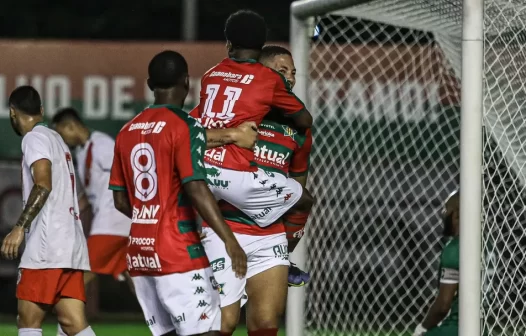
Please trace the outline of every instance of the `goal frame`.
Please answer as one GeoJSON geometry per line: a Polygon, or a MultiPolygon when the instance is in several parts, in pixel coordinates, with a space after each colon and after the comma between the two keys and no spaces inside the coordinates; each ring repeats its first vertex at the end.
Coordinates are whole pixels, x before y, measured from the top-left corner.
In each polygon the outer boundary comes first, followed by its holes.
{"type": "MultiPolygon", "coordinates": [[[[460,269],[459,298],[459,335],[481,335],[481,269],[482,253],[481,249],[482,231],[482,204],[483,112],[484,44],[483,42],[484,0],[463,0],[461,97],[460,154],[460,220],[462,224],[460,230],[460,269]]],[[[314,30],[314,16],[319,15],[369,2],[371,0],[301,0],[292,2],[290,9],[290,46],[297,70],[295,92],[305,103],[309,107],[308,91],[310,82],[309,73],[309,64],[311,37],[314,30]]],[[[290,288],[288,295],[286,325],[286,336],[305,336],[305,288],[290,288]]],[[[298,267],[306,267],[306,242],[309,232],[307,227],[304,238],[295,250],[293,258],[298,267]]]]}

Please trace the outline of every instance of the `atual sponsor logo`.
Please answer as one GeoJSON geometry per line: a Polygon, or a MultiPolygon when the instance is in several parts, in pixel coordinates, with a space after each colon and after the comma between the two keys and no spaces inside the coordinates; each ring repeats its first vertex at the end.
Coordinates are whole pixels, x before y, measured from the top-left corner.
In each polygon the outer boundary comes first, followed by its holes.
{"type": "Polygon", "coordinates": [[[128,269],[140,270],[147,271],[154,270],[158,271],[163,270],[157,253],[152,253],[154,255],[146,256],[139,254],[133,255],[127,254],[127,259],[128,269]]]}

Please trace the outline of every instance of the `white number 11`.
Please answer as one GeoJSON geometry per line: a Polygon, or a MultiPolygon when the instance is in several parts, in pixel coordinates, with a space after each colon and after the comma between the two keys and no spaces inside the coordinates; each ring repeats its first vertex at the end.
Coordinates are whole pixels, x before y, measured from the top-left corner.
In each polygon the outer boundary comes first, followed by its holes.
{"type": "Polygon", "coordinates": [[[223,94],[226,96],[221,113],[212,112],[213,104],[220,89],[220,84],[209,84],[206,88],[207,100],[206,98],[204,109],[206,117],[224,119],[231,119],[235,117],[233,111],[235,103],[239,99],[243,89],[229,86],[228,85],[225,89],[223,94]]]}

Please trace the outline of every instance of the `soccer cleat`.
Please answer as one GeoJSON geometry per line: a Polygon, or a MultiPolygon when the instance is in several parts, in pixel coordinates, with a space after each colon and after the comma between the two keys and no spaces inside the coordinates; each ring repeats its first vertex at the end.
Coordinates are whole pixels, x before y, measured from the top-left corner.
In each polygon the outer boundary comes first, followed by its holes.
{"type": "Polygon", "coordinates": [[[288,282],[288,286],[291,287],[302,287],[306,285],[310,280],[310,274],[301,270],[292,263],[291,264],[290,268],[289,266],[288,282]]]}

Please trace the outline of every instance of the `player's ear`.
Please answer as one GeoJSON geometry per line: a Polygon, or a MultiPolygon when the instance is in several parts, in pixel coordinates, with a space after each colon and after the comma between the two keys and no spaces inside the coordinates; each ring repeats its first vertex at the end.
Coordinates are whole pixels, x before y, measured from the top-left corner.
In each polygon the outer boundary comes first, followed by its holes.
{"type": "Polygon", "coordinates": [[[226,45],[227,52],[230,52],[228,53],[232,52],[233,47],[231,42],[227,40],[226,45]]]}
{"type": "Polygon", "coordinates": [[[189,91],[190,86],[189,81],[189,75],[186,75],[185,79],[184,80],[184,84],[185,90],[189,91]]]}
{"type": "Polygon", "coordinates": [[[10,116],[11,118],[15,118],[16,116],[15,110],[11,105],[9,109],[10,111],[10,116]]]}
{"type": "Polygon", "coordinates": [[[154,91],[151,84],[150,78],[147,79],[147,84],[150,90],[153,91],[154,91]]]}
{"type": "Polygon", "coordinates": [[[43,116],[44,116],[44,110],[42,105],[40,108],[40,115],[43,116]]]}

